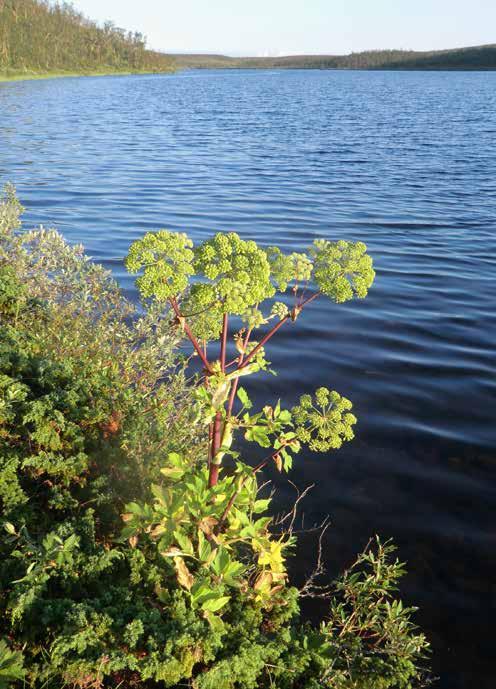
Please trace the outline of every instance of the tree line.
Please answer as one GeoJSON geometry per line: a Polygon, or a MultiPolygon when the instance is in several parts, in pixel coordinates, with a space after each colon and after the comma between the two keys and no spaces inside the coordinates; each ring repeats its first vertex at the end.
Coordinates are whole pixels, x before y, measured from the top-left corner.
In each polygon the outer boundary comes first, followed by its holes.
{"type": "Polygon", "coordinates": [[[372,70],[376,69],[429,70],[496,70],[496,45],[484,45],[458,49],[434,51],[376,50],[352,53],[348,55],[296,55],[276,57],[246,57],[236,58],[220,55],[198,54],[170,55],[177,68],[256,68],[348,69],[372,70]]]}
{"type": "Polygon", "coordinates": [[[124,30],[107,21],[102,27],[87,18],[68,2],[50,2],[46,0],[0,0],[0,71],[5,73],[14,72],[97,71],[111,70],[116,71],[165,71],[171,69],[171,60],[163,54],[146,49],[146,39],[141,33],[124,30]]]}

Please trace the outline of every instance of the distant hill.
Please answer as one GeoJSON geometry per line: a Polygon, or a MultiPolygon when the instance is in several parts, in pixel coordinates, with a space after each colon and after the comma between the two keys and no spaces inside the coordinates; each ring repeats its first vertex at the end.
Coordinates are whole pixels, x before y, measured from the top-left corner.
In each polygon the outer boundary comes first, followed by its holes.
{"type": "Polygon", "coordinates": [[[390,50],[367,51],[343,56],[335,55],[298,55],[273,58],[256,58],[250,57],[234,58],[221,55],[196,54],[169,55],[176,68],[292,68],[315,69],[402,70],[496,70],[496,44],[464,48],[426,52],[412,51],[390,50]]]}
{"type": "Polygon", "coordinates": [[[71,72],[75,73],[169,71],[173,68],[171,59],[161,53],[146,50],[145,39],[140,33],[126,31],[109,22],[101,27],[84,16],[67,3],[56,3],[43,0],[0,0],[0,75],[7,76],[71,72]]]}

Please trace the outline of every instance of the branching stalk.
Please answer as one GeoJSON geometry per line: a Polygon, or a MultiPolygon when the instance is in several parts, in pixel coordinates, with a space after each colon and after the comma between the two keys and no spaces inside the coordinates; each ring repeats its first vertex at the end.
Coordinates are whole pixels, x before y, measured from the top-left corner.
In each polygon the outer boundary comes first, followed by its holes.
{"type": "Polygon", "coordinates": [[[290,319],[294,320],[297,314],[296,311],[299,313],[305,306],[322,294],[319,291],[314,294],[303,301],[289,314],[288,314],[275,324],[264,337],[250,353],[239,366],[237,370],[240,370],[250,363],[250,362],[260,350],[273,336],[280,328],[282,325],[290,319]]]}
{"type": "Polygon", "coordinates": [[[223,322],[221,339],[220,360],[221,366],[221,370],[224,374],[225,371],[226,363],[227,333],[228,335],[228,315],[226,312],[223,317],[223,322]]]}
{"type": "MultiPolygon", "coordinates": [[[[230,392],[227,409],[227,419],[231,416],[237,390],[239,383],[239,378],[236,378],[233,382],[230,392]]],[[[249,342],[251,334],[252,334],[253,328],[249,328],[243,342],[243,350],[240,354],[238,360],[238,364],[242,363],[244,359],[244,353],[249,342]]]]}
{"type": "Polygon", "coordinates": [[[203,352],[201,347],[188,325],[184,318],[181,314],[179,307],[175,298],[171,297],[169,301],[173,309],[176,316],[180,322],[182,326],[185,333],[191,342],[195,350],[199,356],[207,371],[211,374],[214,373],[211,366],[203,352]]]}

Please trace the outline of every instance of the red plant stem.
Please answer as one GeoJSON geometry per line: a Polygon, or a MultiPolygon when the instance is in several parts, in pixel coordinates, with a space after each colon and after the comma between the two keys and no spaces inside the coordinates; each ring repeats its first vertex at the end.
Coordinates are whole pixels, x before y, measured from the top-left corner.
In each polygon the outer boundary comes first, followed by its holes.
{"type": "Polygon", "coordinates": [[[301,302],[300,302],[299,307],[300,311],[303,307],[311,302],[319,296],[321,295],[321,294],[320,290],[314,294],[301,302]]]}
{"type": "Polygon", "coordinates": [[[220,359],[221,367],[221,371],[225,373],[226,357],[227,340],[228,328],[228,315],[226,312],[223,317],[223,322],[221,340],[220,359]]]}
{"type": "MultiPolygon", "coordinates": [[[[243,488],[247,480],[246,476],[241,482],[238,488],[234,492],[231,497],[221,517],[217,526],[218,532],[222,527],[234,503],[236,498],[239,494],[243,488]]],[[[269,456],[253,468],[253,474],[255,474],[267,465],[270,460],[276,456],[278,451],[276,451],[269,456]]]]}
{"type": "Polygon", "coordinates": [[[219,467],[220,468],[218,464],[211,463],[209,477],[209,488],[211,488],[217,485],[218,481],[219,467]]]}
{"type": "Polygon", "coordinates": [[[182,322],[182,326],[186,335],[190,340],[195,350],[199,356],[203,363],[207,371],[211,374],[213,373],[211,366],[203,352],[198,342],[194,336],[184,318],[181,314],[176,300],[172,296],[169,300],[172,307],[177,318],[182,322]]]}
{"type": "MultiPolygon", "coordinates": [[[[239,365],[237,371],[243,368],[249,363],[262,347],[266,344],[285,322],[291,318],[293,314],[291,312],[273,326],[269,332],[264,337],[261,341],[250,353],[243,362],[239,365]]],[[[300,305],[296,308],[300,311],[308,304],[315,299],[321,294],[320,291],[298,304],[300,305]]]]}
{"type": "Polygon", "coordinates": [[[254,474],[261,470],[262,469],[277,455],[279,451],[276,451],[256,465],[252,470],[254,474]]]}
{"type": "Polygon", "coordinates": [[[238,385],[239,381],[239,379],[235,379],[232,384],[229,397],[227,409],[227,419],[231,416],[238,385]]]}
{"type": "Polygon", "coordinates": [[[272,327],[271,329],[258,344],[250,353],[238,367],[237,370],[241,369],[248,365],[253,358],[258,352],[266,343],[279,329],[291,316],[287,315],[272,327]]]}
{"type": "Polygon", "coordinates": [[[220,447],[221,443],[221,412],[218,411],[215,416],[213,429],[212,448],[212,459],[214,459],[215,455],[220,447]]]}

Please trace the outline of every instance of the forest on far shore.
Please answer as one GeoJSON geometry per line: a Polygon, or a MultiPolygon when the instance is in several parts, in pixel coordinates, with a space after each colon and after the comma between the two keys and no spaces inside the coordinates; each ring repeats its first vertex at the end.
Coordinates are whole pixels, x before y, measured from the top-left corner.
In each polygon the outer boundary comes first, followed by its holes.
{"type": "Polygon", "coordinates": [[[45,0],[0,0],[0,75],[45,74],[65,72],[152,72],[172,71],[172,61],[164,54],[146,49],[146,39],[142,34],[124,30],[107,21],[102,27],[88,19],[67,2],[49,2],[45,0]]]}
{"type": "Polygon", "coordinates": [[[496,70],[496,44],[447,50],[421,52],[417,51],[387,50],[377,50],[353,53],[346,55],[299,55],[276,57],[245,57],[235,58],[222,55],[204,54],[178,54],[169,56],[177,68],[285,68],[318,69],[351,69],[378,70],[382,69],[421,70],[496,70]]]}

